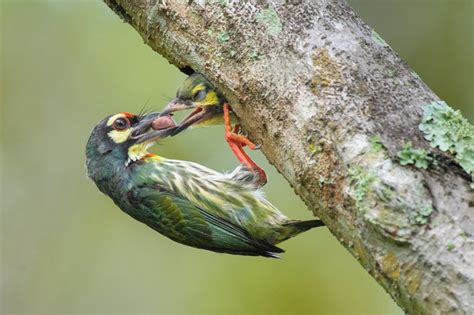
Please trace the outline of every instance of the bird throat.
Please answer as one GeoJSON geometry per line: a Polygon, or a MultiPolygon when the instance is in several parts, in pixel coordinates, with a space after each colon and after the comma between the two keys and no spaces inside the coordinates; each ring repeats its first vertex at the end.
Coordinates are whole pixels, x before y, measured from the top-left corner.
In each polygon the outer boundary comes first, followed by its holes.
{"type": "Polygon", "coordinates": [[[129,147],[128,152],[128,159],[126,163],[126,165],[128,165],[133,162],[134,162],[143,158],[149,154],[147,150],[152,144],[153,143],[141,143],[139,144],[135,144],[129,147]]]}

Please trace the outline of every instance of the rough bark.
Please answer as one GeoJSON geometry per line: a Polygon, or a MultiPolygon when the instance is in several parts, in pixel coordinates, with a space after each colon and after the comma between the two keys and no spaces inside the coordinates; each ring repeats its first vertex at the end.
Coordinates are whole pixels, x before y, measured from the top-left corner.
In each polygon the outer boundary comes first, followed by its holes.
{"type": "Polygon", "coordinates": [[[259,0],[241,2],[233,1],[210,1],[104,0],[112,9],[137,30],[147,44],[178,67],[203,73],[224,93],[253,141],[262,145],[263,152],[272,164],[280,171],[311,210],[325,222],[330,230],[364,267],[407,312],[414,314],[474,314],[474,256],[473,191],[470,187],[470,169],[460,167],[461,153],[440,151],[427,133],[420,132],[420,124],[430,105],[439,105],[439,99],[378,35],[358,17],[345,1],[318,0],[285,1],[259,0]]]}

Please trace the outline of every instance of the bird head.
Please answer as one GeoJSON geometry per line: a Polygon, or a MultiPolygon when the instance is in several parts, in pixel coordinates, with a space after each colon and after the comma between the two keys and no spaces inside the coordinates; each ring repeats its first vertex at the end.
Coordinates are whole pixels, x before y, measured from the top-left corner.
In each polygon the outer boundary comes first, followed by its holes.
{"type": "Polygon", "coordinates": [[[221,115],[223,111],[222,107],[226,100],[224,96],[202,75],[198,73],[194,73],[187,78],[177,92],[176,98],[169,102],[163,110],[161,115],[168,115],[176,111],[189,110],[193,110],[189,115],[185,117],[173,131],[172,136],[186,129],[192,125],[204,124],[207,121],[213,118],[217,114],[221,115]]]}
{"type": "Polygon", "coordinates": [[[170,135],[176,125],[170,116],[159,117],[159,113],[152,113],[145,115],[136,115],[124,112],[106,117],[93,128],[86,147],[86,154],[88,173],[89,175],[91,171],[90,166],[95,162],[122,163],[126,165],[143,157],[147,154],[147,149],[157,141],[170,135]]]}

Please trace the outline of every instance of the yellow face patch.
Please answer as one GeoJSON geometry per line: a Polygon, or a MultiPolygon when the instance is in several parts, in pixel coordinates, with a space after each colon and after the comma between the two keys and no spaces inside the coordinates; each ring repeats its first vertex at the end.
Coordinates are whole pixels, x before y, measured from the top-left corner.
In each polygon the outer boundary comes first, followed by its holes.
{"type": "Polygon", "coordinates": [[[195,95],[200,91],[205,89],[205,86],[203,84],[199,84],[195,86],[192,90],[192,95],[195,95]]]}
{"type": "Polygon", "coordinates": [[[203,105],[217,105],[219,102],[219,100],[215,91],[209,91],[207,94],[205,99],[203,103],[205,104],[203,105]]]}
{"type": "MultiPolygon", "coordinates": [[[[203,100],[195,102],[198,106],[203,106],[216,105],[220,102],[219,101],[218,97],[215,91],[211,90],[207,92],[206,96],[203,100]]],[[[196,95],[199,92],[206,89],[206,88],[203,84],[199,84],[192,89],[192,95],[196,95]]]]}
{"type": "Polygon", "coordinates": [[[116,143],[121,143],[127,141],[132,131],[132,128],[131,128],[124,130],[120,131],[116,130],[111,130],[108,134],[109,138],[110,138],[116,143]]]}
{"type": "MultiPolygon", "coordinates": [[[[124,130],[111,130],[108,134],[109,138],[110,138],[116,143],[121,143],[126,141],[129,137],[132,131],[132,127],[124,130]]],[[[107,122],[107,126],[112,126],[113,123],[119,118],[127,118],[125,114],[120,113],[110,117],[107,122]]]]}

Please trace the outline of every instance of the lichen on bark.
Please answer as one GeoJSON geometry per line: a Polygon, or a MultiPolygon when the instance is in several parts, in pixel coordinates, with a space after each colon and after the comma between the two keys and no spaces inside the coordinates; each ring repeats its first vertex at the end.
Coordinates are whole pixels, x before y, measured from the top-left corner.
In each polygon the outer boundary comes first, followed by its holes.
{"type": "Polygon", "coordinates": [[[466,172],[474,178],[474,126],[469,123],[467,119],[463,117],[459,110],[454,110],[442,101],[435,101],[423,106],[423,115],[419,128],[432,147],[436,147],[443,151],[448,151],[453,154],[455,159],[466,172]]]}

